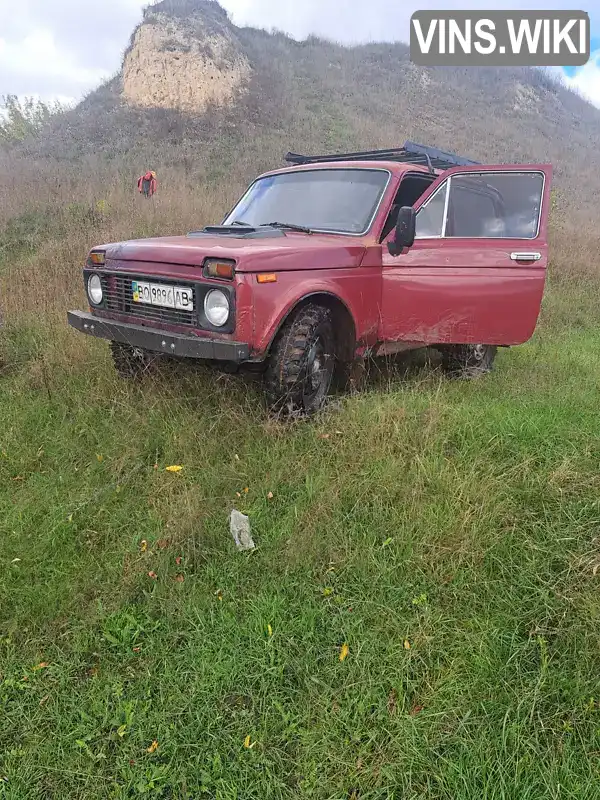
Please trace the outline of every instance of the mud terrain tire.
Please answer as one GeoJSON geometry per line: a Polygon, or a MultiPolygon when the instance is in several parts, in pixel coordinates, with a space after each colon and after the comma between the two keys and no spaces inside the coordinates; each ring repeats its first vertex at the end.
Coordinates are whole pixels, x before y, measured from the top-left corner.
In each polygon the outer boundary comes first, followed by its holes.
{"type": "Polygon", "coordinates": [[[331,387],[336,367],[335,338],[330,310],[322,306],[310,304],[299,309],[284,324],[273,345],[265,374],[265,390],[269,406],[276,411],[284,411],[291,414],[313,414],[322,407],[331,387]]]}

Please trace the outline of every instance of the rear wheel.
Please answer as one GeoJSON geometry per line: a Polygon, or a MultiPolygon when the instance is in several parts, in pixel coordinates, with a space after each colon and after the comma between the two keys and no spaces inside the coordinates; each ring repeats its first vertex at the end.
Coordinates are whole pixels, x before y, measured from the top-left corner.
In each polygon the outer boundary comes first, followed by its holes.
{"type": "Polygon", "coordinates": [[[284,410],[290,413],[312,414],[322,407],[331,387],[336,365],[335,340],[330,309],[317,305],[307,305],[298,310],[284,325],[273,346],[265,374],[265,387],[269,404],[274,410],[284,410]]]}
{"type": "Polygon", "coordinates": [[[497,351],[497,346],[481,344],[469,344],[467,345],[451,345],[441,348],[443,367],[446,373],[453,377],[472,378],[491,372],[497,351]]]}
{"type": "Polygon", "coordinates": [[[160,357],[160,355],[143,349],[118,342],[112,341],[110,345],[114,366],[116,371],[121,378],[131,379],[140,377],[149,371],[160,357]]]}

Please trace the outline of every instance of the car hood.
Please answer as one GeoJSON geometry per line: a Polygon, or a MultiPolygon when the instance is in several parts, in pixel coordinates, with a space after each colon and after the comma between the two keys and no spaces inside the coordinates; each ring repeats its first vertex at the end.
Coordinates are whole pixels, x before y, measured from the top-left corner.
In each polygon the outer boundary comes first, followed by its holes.
{"type": "Polygon", "coordinates": [[[174,264],[199,268],[207,257],[211,258],[236,260],[236,272],[263,272],[287,270],[359,267],[365,251],[366,241],[357,237],[273,231],[273,235],[254,238],[242,235],[217,234],[213,235],[202,233],[185,236],[135,240],[110,244],[97,249],[105,250],[107,261],[138,261],[174,264]]]}

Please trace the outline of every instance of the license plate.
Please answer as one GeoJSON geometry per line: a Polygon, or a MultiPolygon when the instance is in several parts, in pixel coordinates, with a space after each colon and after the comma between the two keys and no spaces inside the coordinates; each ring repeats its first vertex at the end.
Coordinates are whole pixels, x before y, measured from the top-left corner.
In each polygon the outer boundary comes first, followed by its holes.
{"type": "Polygon", "coordinates": [[[133,302],[146,304],[188,311],[194,311],[193,290],[190,288],[145,282],[133,281],[131,286],[133,302]]]}

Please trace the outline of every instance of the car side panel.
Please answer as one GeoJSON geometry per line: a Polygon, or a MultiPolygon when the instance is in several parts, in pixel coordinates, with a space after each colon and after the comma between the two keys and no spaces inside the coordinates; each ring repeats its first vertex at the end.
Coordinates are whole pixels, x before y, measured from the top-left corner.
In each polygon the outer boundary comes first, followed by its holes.
{"type": "Polygon", "coordinates": [[[387,341],[418,341],[424,344],[459,343],[483,343],[501,345],[516,345],[526,341],[534,334],[544,289],[547,261],[547,245],[540,241],[529,244],[522,241],[502,240],[492,245],[488,241],[482,246],[466,240],[452,239],[424,239],[416,241],[412,249],[396,259],[384,254],[382,338],[387,341]],[[511,261],[510,252],[524,250],[537,250],[542,257],[534,264],[511,261]]]}
{"type": "Polygon", "coordinates": [[[252,291],[254,302],[254,334],[251,351],[255,358],[261,358],[265,356],[281,325],[299,302],[310,296],[324,293],[340,300],[352,316],[356,329],[357,347],[367,347],[376,344],[378,330],[378,310],[381,293],[381,266],[373,268],[360,268],[325,270],[319,273],[298,271],[278,273],[277,282],[258,284],[256,275],[247,275],[247,279],[253,282],[252,291]]]}

